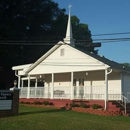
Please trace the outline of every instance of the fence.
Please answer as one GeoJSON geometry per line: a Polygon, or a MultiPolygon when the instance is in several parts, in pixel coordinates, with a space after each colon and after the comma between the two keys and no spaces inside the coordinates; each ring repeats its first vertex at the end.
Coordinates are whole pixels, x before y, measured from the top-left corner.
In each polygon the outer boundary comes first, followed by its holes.
{"type": "MultiPolygon", "coordinates": [[[[90,100],[88,99],[97,100],[104,100],[105,98],[105,86],[75,86],[74,85],[73,90],[74,99],[85,99],[90,100]]],[[[29,91],[30,89],[29,95],[30,93],[30,98],[50,98],[51,96],[51,87],[40,87],[34,88],[36,87],[30,87],[29,91]]],[[[53,95],[54,93],[54,98],[57,99],[70,99],[71,97],[71,87],[69,86],[55,86],[54,88],[53,95]]],[[[114,90],[109,90],[108,93],[108,100],[121,100],[121,94],[118,92],[112,91],[114,90]]],[[[28,87],[22,87],[20,93],[20,98],[27,98],[27,95],[28,87]]]]}

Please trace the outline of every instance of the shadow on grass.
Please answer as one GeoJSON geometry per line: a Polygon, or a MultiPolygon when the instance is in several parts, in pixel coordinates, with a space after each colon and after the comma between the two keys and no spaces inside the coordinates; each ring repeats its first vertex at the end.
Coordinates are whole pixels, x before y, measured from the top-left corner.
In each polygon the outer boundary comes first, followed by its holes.
{"type": "Polygon", "coordinates": [[[51,110],[53,109],[49,110],[43,110],[29,111],[25,112],[21,112],[16,116],[23,115],[34,114],[45,113],[49,113],[60,112],[67,111],[64,109],[57,109],[51,110]]]}

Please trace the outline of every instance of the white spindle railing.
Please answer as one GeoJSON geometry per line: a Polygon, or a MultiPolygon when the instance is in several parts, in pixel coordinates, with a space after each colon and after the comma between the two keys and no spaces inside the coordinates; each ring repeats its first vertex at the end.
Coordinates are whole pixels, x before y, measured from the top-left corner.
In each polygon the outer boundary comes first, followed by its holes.
{"type": "MultiPolygon", "coordinates": [[[[29,95],[30,93],[29,97],[32,98],[50,98],[50,88],[48,87],[40,87],[34,88],[36,87],[30,87],[30,91],[29,95]]],[[[20,98],[27,98],[27,95],[28,87],[22,87],[20,91],[20,98]]]]}
{"type": "Polygon", "coordinates": [[[127,95],[128,103],[130,103],[130,92],[127,92],[127,95]]]}
{"type": "Polygon", "coordinates": [[[71,97],[70,98],[71,94],[71,87],[69,86],[55,86],[54,89],[54,98],[66,99],[70,99],[71,97]]]}
{"type": "Polygon", "coordinates": [[[125,113],[126,115],[127,109],[127,98],[125,96],[121,95],[121,99],[123,100],[115,100],[124,107],[125,113]]]}
{"type": "Polygon", "coordinates": [[[27,98],[27,88],[29,87],[22,87],[20,90],[20,98],[27,98]]]}
{"type": "Polygon", "coordinates": [[[121,100],[121,92],[118,92],[114,90],[109,90],[108,93],[108,100],[121,100]]]}
{"type": "MultiPolygon", "coordinates": [[[[89,99],[98,100],[104,100],[105,96],[105,86],[74,86],[74,90],[73,95],[74,95],[74,99],[86,99],[91,100],[89,99]]],[[[30,94],[29,92],[30,96],[28,97],[33,98],[50,98],[51,94],[51,87],[40,87],[34,88],[36,87],[30,87],[30,94]]],[[[71,87],[69,86],[54,86],[54,98],[61,99],[70,99],[71,97],[71,87]]],[[[108,100],[123,100],[122,98],[126,97],[120,93],[113,90],[109,90],[108,93],[108,100]]],[[[27,98],[27,95],[28,87],[21,87],[20,94],[20,98],[27,98]]],[[[130,93],[127,93],[128,99],[130,98],[130,93]]],[[[128,103],[128,100],[127,101],[128,103]]]]}
{"type": "MultiPolygon", "coordinates": [[[[108,93],[109,98],[107,99],[112,100],[110,99],[115,100],[118,102],[118,103],[124,107],[125,115],[127,111],[127,103],[129,102],[128,98],[123,95],[127,95],[126,94],[124,92],[122,96],[122,94],[114,90],[109,91],[109,95],[108,93]]],[[[130,92],[126,93],[128,94],[130,92]]]]}
{"type": "Polygon", "coordinates": [[[74,86],[74,98],[77,99],[100,99],[98,100],[103,99],[104,99],[104,96],[105,86],[74,86]]]}

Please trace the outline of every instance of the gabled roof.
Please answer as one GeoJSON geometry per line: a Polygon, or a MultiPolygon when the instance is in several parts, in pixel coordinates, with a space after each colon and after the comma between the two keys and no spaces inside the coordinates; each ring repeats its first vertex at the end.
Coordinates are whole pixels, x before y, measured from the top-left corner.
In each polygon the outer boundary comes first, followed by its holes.
{"type": "Polygon", "coordinates": [[[123,71],[127,71],[128,73],[128,70],[130,74],[130,67],[126,66],[125,66],[122,64],[116,62],[108,59],[103,56],[100,56],[96,54],[88,52],[87,50],[76,48],[78,47],[73,47],[80,51],[98,60],[104,63],[105,64],[106,64],[110,66],[113,68],[123,71]]]}
{"type": "Polygon", "coordinates": [[[34,63],[25,71],[25,74],[29,73],[29,72],[39,64],[51,54],[62,45],[67,43],[64,43],[61,41],[59,42],[46,53],[34,63]]]}
{"type": "Polygon", "coordinates": [[[26,68],[25,74],[27,74],[28,73],[38,65],[51,54],[56,50],[62,45],[66,45],[65,44],[82,52],[98,60],[99,61],[100,61],[105,64],[111,67],[112,68],[122,71],[130,73],[130,67],[125,66],[116,62],[112,61],[108,59],[103,56],[100,56],[96,54],[88,52],[87,50],[76,48],[78,47],[74,47],[70,45],[60,41],[61,42],[59,42],[51,49],[45,54],[40,58],[33,64],[27,69],[26,68]]]}

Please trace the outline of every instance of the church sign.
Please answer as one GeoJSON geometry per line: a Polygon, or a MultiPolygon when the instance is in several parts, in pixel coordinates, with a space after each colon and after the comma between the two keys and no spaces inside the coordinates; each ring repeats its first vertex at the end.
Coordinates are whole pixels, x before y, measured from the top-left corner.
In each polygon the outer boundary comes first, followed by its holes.
{"type": "Polygon", "coordinates": [[[11,91],[7,90],[0,90],[0,110],[11,110],[12,109],[12,105],[13,93],[11,91]]]}

